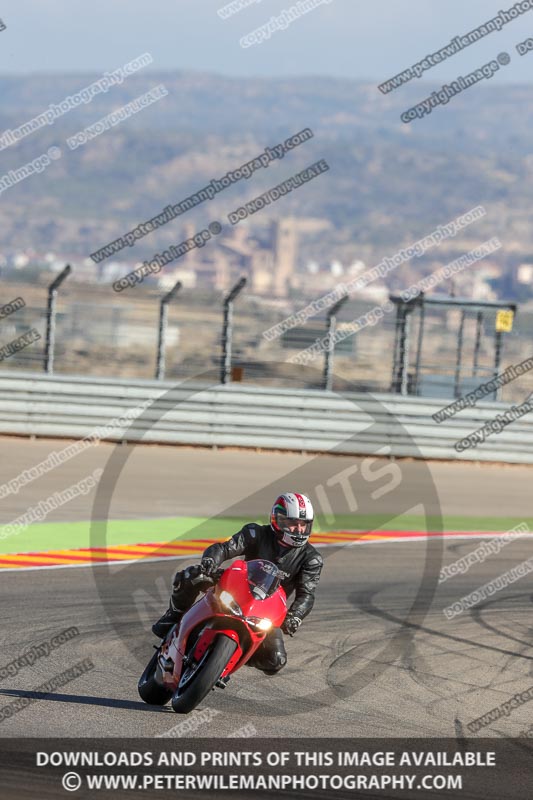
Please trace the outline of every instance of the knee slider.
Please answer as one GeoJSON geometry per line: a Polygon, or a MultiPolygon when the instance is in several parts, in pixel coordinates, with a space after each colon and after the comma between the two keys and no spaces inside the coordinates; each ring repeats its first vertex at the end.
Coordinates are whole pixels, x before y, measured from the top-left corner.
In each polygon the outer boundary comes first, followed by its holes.
{"type": "Polygon", "coordinates": [[[277,674],[282,668],[285,664],[286,663],[286,659],[285,659],[282,664],[277,667],[274,669],[266,669],[262,670],[265,675],[269,675],[269,676],[277,674]]]}
{"type": "Polygon", "coordinates": [[[280,651],[276,651],[273,655],[272,664],[272,669],[277,672],[285,666],[287,662],[287,654],[280,651]]]}

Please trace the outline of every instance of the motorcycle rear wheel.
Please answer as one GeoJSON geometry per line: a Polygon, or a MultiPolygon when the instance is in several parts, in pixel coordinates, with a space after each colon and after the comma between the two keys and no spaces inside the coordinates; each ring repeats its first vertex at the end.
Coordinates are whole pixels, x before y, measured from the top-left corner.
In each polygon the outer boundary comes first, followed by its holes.
{"type": "Polygon", "coordinates": [[[220,634],[216,638],[210,648],[195,667],[184,674],[172,698],[172,708],[177,713],[189,713],[205,698],[223,672],[227,664],[237,647],[237,643],[226,635],[220,634]]]}
{"type": "Polygon", "coordinates": [[[156,680],[155,676],[157,667],[157,662],[159,651],[157,649],[144,671],[138,683],[138,691],[141,698],[148,704],[163,706],[172,698],[172,691],[167,689],[159,684],[156,680]]]}

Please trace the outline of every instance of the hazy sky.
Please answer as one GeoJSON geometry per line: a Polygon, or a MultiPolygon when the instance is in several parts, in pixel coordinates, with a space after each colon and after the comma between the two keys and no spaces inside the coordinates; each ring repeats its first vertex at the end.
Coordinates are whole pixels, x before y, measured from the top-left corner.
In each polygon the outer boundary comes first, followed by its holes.
{"type": "MultiPolygon", "coordinates": [[[[116,67],[147,51],[155,57],[151,70],[196,70],[238,76],[267,76],[320,75],[364,79],[381,82],[447,44],[452,37],[465,33],[515,4],[509,0],[329,0],[293,21],[286,30],[276,30],[266,42],[246,48],[239,46],[239,39],[296,4],[297,0],[259,0],[225,21],[216,13],[228,0],[3,0],[0,15],[7,29],[0,32],[0,75],[43,72],[98,72],[116,67]]],[[[533,35],[533,9],[424,74],[427,79],[444,83],[483,65],[502,52],[510,53],[511,63],[497,73],[490,83],[530,82],[533,77],[533,51],[521,57],[514,46],[533,35]]]]}

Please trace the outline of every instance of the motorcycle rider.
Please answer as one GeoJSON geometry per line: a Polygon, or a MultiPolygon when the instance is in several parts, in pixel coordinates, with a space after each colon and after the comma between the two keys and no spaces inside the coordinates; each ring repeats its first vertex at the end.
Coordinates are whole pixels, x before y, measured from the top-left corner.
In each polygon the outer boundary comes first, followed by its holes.
{"type": "Polygon", "coordinates": [[[288,597],[294,591],[295,595],[281,628],[273,628],[247,664],[269,674],[276,674],[286,663],[287,659],[282,632],[292,636],[298,629],[302,621],[310,612],[314,603],[314,592],[319,581],[324,559],[309,542],[312,529],[314,514],[311,502],[306,495],[293,492],[286,492],[277,498],[272,508],[269,525],[249,523],[227,541],[212,544],[204,551],[200,565],[193,566],[178,572],[174,577],[169,609],[152,627],[152,632],[163,639],[174,624],[178,623],[195,601],[199,592],[212,585],[211,581],[206,582],[205,577],[210,575],[226,560],[241,556],[247,561],[255,559],[265,559],[274,563],[285,575],[281,583],[288,597]]]}

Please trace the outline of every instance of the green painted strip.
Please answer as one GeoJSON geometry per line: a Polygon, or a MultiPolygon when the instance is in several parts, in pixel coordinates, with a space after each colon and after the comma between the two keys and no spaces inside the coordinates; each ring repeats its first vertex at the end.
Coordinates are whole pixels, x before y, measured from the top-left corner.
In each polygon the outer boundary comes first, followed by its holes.
{"type": "MultiPolygon", "coordinates": [[[[207,534],[200,536],[193,533],[206,524],[207,519],[196,517],[180,517],[145,520],[111,520],[107,523],[95,523],[92,530],[96,540],[91,541],[91,523],[87,521],[44,523],[33,524],[20,533],[0,541],[0,554],[45,551],[100,546],[170,541],[175,538],[193,539],[198,538],[208,538],[207,534]]],[[[224,538],[233,534],[242,524],[219,520],[216,525],[211,524],[209,538],[224,538]]]]}
{"type": "MultiPolygon", "coordinates": [[[[32,552],[111,545],[132,544],[147,542],[166,542],[177,538],[184,540],[213,538],[218,539],[227,538],[240,529],[251,518],[229,518],[176,517],[141,520],[111,520],[107,523],[94,523],[92,532],[94,538],[91,542],[91,523],[87,521],[46,523],[36,523],[16,535],[0,541],[0,554],[32,552]]],[[[366,516],[354,514],[350,515],[339,515],[330,523],[316,521],[315,532],[339,529],[368,530],[438,530],[437,519],[429,518],[428,522],[419,515],[402,515],[391,520],[389,515],[376,515],[366,516]]],[[[533,519],[482,517],[448,516],[443,519],[443,529],[450,531],[505,531],[522,522],[527,522],[533,532],[533,519]]]]}

